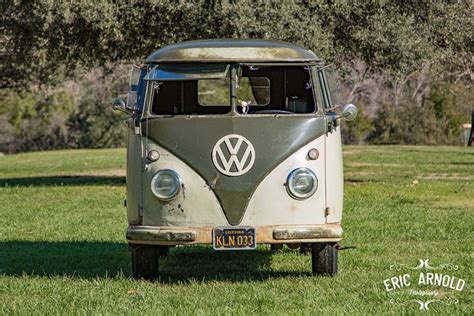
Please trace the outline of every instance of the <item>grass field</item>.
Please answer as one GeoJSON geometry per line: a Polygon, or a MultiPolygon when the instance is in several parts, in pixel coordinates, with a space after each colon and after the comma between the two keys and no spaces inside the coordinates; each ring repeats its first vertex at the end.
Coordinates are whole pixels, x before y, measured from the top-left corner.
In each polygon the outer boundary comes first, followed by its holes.
{"type": "Polygon", "coordinates": [[[162,282],[137,281],[130,278],[130,259],[124,233],[127,225],[123,201],[125,197],[124,149],[61,151],[22,154],[0,157],[0,314],[113,314],[117,313],[138,314],[319,314],[360,314],[417,313],[420,306],[409,299],[438,300],[429,305],[429,311],[441,314],[473,314],[472,289],[473,274],[474,186],[474,150],[454,147],[374,146],[346,146],[345,151],[345,212],[343,216],[344,235],[343,246],[354,245],[357,249],[340,252],[339,274],[335,277],[310,277],[310,257],[289,249],[274,254],[262,246],[255,252],[215,253],[206,247],[176,247],[162,262],[162,282]],[[383,279],[403,273],[419,273],[405,267],[398,271],[389,269],[394,264],[415,267],[420,259],[429,259],[433,267],[448,263],[459,266],[458,270],[442,269],[438,271],[464,279],[467,284],[462,292],[443,288],[413,285],[411,289],[436,291],[437,297],[412,294],[408,288],[385,292],[383,279]],[[459,299],[458,304],[446,305],[449,297],[459,299]]]}

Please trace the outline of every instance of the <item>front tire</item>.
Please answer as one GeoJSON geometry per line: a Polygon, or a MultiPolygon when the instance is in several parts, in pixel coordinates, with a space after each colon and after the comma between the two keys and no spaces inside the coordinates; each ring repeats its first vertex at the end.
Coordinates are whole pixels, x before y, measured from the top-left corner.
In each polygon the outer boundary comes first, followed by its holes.
{"type": "Polygon", "coordinates": [[[311,245],[312,251],[312,275],[326,275],[333,276],[337,273],[338,267],[338,250],[331,244],[315,243],[311,245]]]}
{"type": "Polygon", "coordinates": [[[283,249],[283,244],[271,244],[270,246],[271,252],[281,252],[283,249]]]}
{"type": "Polygon", "coordinates": [[[159,257],[165,255],[170,248],[165,246],[145,245],[131,245],[132,259],[132,274],[135,279],[142,279],[151,280],[155,279],[159,277],[159,257]]]}

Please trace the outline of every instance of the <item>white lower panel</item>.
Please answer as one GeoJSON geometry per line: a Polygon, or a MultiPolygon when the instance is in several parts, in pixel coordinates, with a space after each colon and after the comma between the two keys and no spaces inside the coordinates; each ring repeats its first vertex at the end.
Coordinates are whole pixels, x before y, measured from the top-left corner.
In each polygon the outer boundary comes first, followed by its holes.
{"type": "Polygon", "coordinates": [[[325,223],[325,184],[324,161],[325,157],[324,150],[324,137],[323,135],[297,151],[270,172],[257,188],[250,200],[242,222],[239,224],[252,226],[265,225],[281,225],[304,224],[321,224],[325,223]],[[294,199],[287,193],[285,184],[287,177],[290,172],[299,167],[306,167],[311,169],[317,175],[319,184],[318,189],[313,196],[305,200],[299,201],[294,199]],[[309,160],[307,153],[311,148],[315,148],[319,150],[320,154],[318,160],[309,160]]]}

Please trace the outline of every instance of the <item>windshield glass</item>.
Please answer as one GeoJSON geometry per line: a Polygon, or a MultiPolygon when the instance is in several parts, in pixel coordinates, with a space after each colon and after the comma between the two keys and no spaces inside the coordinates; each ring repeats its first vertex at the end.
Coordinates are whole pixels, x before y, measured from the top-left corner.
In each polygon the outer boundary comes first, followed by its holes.
{"type": "Polygon", "coordinates": [[[237,109],[240,113],[255,114],[296,114],[313,113],[316,109],[310,77],[310,71],[303,66],[241,66],[241,76],[238,81],[237,98],[238,100],[237,109]]]}
{"type": "Polygon", "coordinates": [[[198,98],[198,102],[200,106],[220,106],[224,105],[227,106],[231,106],[230,99],[230,80],[227,78],[223,79],[219,79],[199,80],[197,83],[198,98]]]}
{"type": "Polygon", "coordinates": [[[269,78],[265,77],[240,77],[238,83],[237,88],[237,99],[239,103],[245,102],[249,105],[256,106],[260,105],[263,106],[270,104],[270,82],[269,78]]]}
{"type": "Polygon", "coordinates": [[[158,115],[188,115],[225,114],[230,112],[232,108],[232,91],[235,90],[236,110],[242,114],[302,114],[315,112],[316,108],[310,76],[310,71],[304,66],[242,66],[238,66],[236,80],[230,80],[230,72],[227,67],[217,76],[213,75],[208,77],[194,77],[188,74],[181,80],[177,79],[171,80],[169,74],[164,80],[161,73],[157,73],[155,79],[148,79],[153,81],[153,94],[151,112],[158,115]],[[232,89],[232,82],[235,82],[235,89],[232,89]]]}

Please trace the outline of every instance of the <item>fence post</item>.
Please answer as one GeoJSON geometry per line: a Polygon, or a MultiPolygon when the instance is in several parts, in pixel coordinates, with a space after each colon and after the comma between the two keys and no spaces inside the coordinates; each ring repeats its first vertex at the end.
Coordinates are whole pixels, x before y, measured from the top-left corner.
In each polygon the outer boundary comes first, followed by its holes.
{"type": "Polygon", "coordinates": [[[474,127],[474,110],[472,111],[471,120],[471,129],[470,134],[468,140],[468,146],[472,146],[472,145],[474,138],[474,131],[473,133],[474,127]]]}

